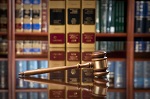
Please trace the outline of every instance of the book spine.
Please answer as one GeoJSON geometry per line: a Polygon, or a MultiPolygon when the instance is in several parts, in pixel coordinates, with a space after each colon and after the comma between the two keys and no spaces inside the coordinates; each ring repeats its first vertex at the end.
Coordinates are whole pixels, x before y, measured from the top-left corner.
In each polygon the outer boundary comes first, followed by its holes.
{"type": "Polygon", "coordinates": [[[3,32],[7,32],[7,22],[8,24],[7,15],[7,3],[6,2],[2,2],[1,4],[0,2],[0,13],[1,11],[0,18],[0,31],[3,32]]]}
{"type": "Polygon", "coordinates": [[[27,88],[27,82],[23,82],[25,81],[21,79],[18,79],[19,76],[17,75],[21,72],[23,72],[27,70],[27,61],[23,61],[19,60],[21,61],[16,61],[16,76],[17,80],[16,78],[17,81],[16,88],[27,88]]]}
{"type": "Polygon", "coordinates": [[[16,43],[16,54],[23,54],[23,40],[17,40],[16,43]]]}
{"type": "Polygon", "coordinates": [[[135,92],[134,95],[134,99],[145,99],[144,96],[144,92],[135,92]]]}
{"type": "Polygon", "coordinates": [[[144,88],[150,88],[150,64],[149,66],[150,62],[148,61],[143,61],[143,65],[144,71],[143,69],[144,77],[144,88]]]}
{"type": "MultiPolygon", "coordinates": [[[[77,48],[67,48],[66,51],[66,66],[71,66],[77,64],[81,63],[80,62],[80,57],[81,53],[80,55],[80,50],[77,46],[77,48]]],[[[77,69],[67,69],[66,72],[66,82],[69,83],[78,83],[80,80],[80,71],[77,67],[77,69]]]]}
{"type": "Polygon", "coordinates": [[[146,41],[145,44],[146,42],[146,47],[145,52],[150,52],[150,41],[146,41]]]}
{"type": "Polygon", "coordinates": [[[145,92],[144,95],[144,99],[150,99],[150,93],[149,92],[145,92]]]}
{"type": "Polygon", "coordinates": [[[115,98],[113,99],[126,99],[126,94],[123,92],[116,92],[115,94],[115,98]]]}
{"type": "Polygon", "coordinates": [[[39,92],[38,97],[38,99],[48,99],[48,93],[46,92],[39,92]]]}
{"type": "Polygon", "coordinates": [[[125,16],[126,16],[125,11],[126,7],[125,9],[126,3],[125,1],[121,1],[121,32],[125,32],[125,24],[126,26],[125,19],[126,21],[125,16]]]}
{"type": "Polygon", "coordinates": [[[32,32],[32,2],[29,0],[23,0],[23,32],[32,32]]]}
{"type": "MultiPolygon", "coordinates": [[[[30,60],[28,61],[27,62],[27,70],[34,70],[38,69],[38,67],[37,60],[30,60]]],[[[28,87],[31,88],[39,88],[39,84],[37,83],[32,82],[28,82],[28,87]]],[[[31,75],[31,77],[35,77],[38,78],[40,76],[36,74],[37,75],[31,75]]],[[[31,97],[31,99],[32,99],[32,98],[31,97]]]]}
{"type": "Polygon", "coordinates": [[[27,92],[17,92],[16,95],[16,99],[28,99],[27,94],[27,92]]]}
{"type": "Polygon", "coordinates": [[[49,25],[49,34],[50,32],[49,37],[50,42],[49,45],[51,47],[65,47],[65,31],[66,33],[65,26],[66,23],[65,18],[66,13],[65,6],[65,0],[50,0],[49,3],[49,11],[50,9],[49,14],[50,17],[49,22],[50,22],[49,25]]]}
{"type": "Polygon", "coordinates": [[[108,61],[108,67],[109,75],[108,73],[109,80],[109,84],[110,86],[108,87],[114,87],[114,83],[115,75],[115,62],[113,61],[108,61]]]}
{"type": "Polygon", "coordinates": [[[49,91],[49,98],[52,99],[66,99],[65,92],[65,87],[63,87],[59,85],[58,84],[56,88],[56,85],[52,86],[50,86],[49,91]]]}
{"type": "Polygon", "coordinates": [[[124,61],[116,61],[115,64],[115,76],[114,87],[117,88],[125,88],[126,86],[126,66],[124,61]]]}
{"type": "Polygon", "coordinates": [[[116,1],[115,6],[115,32],[118,33],[119,31],[119,16],[118,18],[119,14],[119,3],[120,2],[116,1]]]}
{"type": "Polygon", "coordinates": [[[37,41],[33,40],[32,43],[32,54],[41,54],[41,41],[37,41]]]}
{"type": "Polygon", "coordinates": [[[2,40],[0,37],[0,53],[3,54],[7,54],[8,52],[8,44],[7,40],[2,38],[2,40]]]}
{"type": "Polygon", "coordinates": [[[48,52],[48,41],[41,41],[41,50],[42,54],[47,54],[48,52]]]}
{"type": "MultiPolygon", "coordinates": [[[[50,69],[52,67],[58,67],[65,66],[65,62],[66,56],[65,48],[50,48],[49,52],[50,50],[50,56],[49,65],[50,69]]],[[[51,72],[50,75],[50,80],[59,81],[65,82],[65,71],[53,71],[55,72],[51,72]]]]}
{"type": "Polygon", "coordinates": [[[26,40],[24,41],[23,42],[23,53],[26,54],[32,54],[32,41],[30,40],[26,40]]]}
{"type": "Polygon", "coordinates": [[[95,25],[96,9],[96,1],[94,0],[82,0],[82,18],[81,16],[82,21],[81,24],[82,22],[81,31],[81,47],[84,48],[94,48],[95,50],[95,35],[96,29],[95,25]]]}
{"type": "Polygon", "coordinates": [[[1,89],[8,88],[8,66],[7,61],[2,60],[1,62],[0,60],[0,87],[1,89]]]}
{"type": "Polygon", "coordinates": [[[101,23],[100,25],[101,20],[99,19],[101,19],[100,14],[101,16],[100,11],[101,11],[100,8],[100,1],[98,0],[96,0],[96,33],[100,33],[100,31],[101,23]]]}
{"type": "Polygon", "coordinates": [[[41,4],[41,0],[33,0],[32,5],[32,32],[37,32],[35,33],[40,32],[41,32],[41,9],[42,11],[41,4]]]}
{"type": "Polygon", "coordinates": [[[82,89],[84,90],[81,89],[81,99],[90,99],[88,98],[93,96],[91,94],[90,91],[86,90],[82,89]]]}
{"type": "Polygon", "coordinates": [[[38,99],[38,92],[29,92],[27,95],[28,98],[26,99],[38,99]]]}
{"type": "Polygon", "coordinates": [[[81,99],[81,94],[80,89],[78,89],[74,87],[70,87],[66,86],[66,99],[81,99]],[[74,94],[75,93],[77,94],[74,94]]]}
{"type": "Polygon", "coordinates": [[[101,26],[100,30],[101,28],[101,33],[106,33],[107,31],[107,18],[108,14],[107,16],[108,12],[108,0],[102,0],[100,1],[101,3],[100,9],[101,11],[101,26]]]}
{"type": "Polygon", "coordinates": [[[81,11],[80,6],[81,8],[80,1],[81,0],[68,0],[66,4],[67,8],[66,9],[66,47],[80,47],[80,40],[81,36],[80,38],[80,34],[81,28],[80,30],[81,16],[81,11]]]}
{"type": "Polygon", "coordinates": [[[144,29],[145,19],[145,14],[144,11],[145,13],[144,9],[145,11],[144,6],[144,1],[136,1],[135,6],[135,33],[144,33],[144,29]]]}
{"type": "Polygon", "coordinates": [[[146,33],[150,33],[150,1],[145,1],[145,8],[146,12],[145,10],[146,16],[145,27],[146,25],[145,31],[146,33]]]}
{"type": "MultiPolygon", "coordinates": [[[[38,69],[47,68],[48,68],[48,61],[46,60],[41,60],[39,61],[38,62],[38,69]]],[[[48,79],[48,74],[46,73],[42,74],[41,75],[40,73],[39,78],[44,79],[48,79]]],[[[47,85],[45,84],[40,84],[40,88],[47,88],[47,85]]]]}
{"type": "Polygon", "coordinates": [[[15,31],[18,32],[23,32],[23,4],[22,0],[16,0],[15,5],[15,31]]]}
{"type": "Polygon", "coordinates": [[[48,4],[47,0],[42,0],[42,20],[41,31],[44,32],[48,32],[48,4]]]}
{"type": "Polygon", "coordinates": [[[134,88],[144,88],[144,79],[143,68],[144,70],[143,65],[143,61],[135,61],[134,64],[134,88]]]}

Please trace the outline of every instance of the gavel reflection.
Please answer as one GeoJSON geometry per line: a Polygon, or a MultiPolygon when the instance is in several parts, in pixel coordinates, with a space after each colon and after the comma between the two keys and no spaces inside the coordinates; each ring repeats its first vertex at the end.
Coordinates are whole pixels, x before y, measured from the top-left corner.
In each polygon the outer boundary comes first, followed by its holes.
{"type": "Polygon", "coordinates": [[[31,77],[25,76],[27,77],[20,77],[20,79],[23,79],[25,81],[39,83],[44,84],[48,84],[49,86],[58,85],[65,86],[74,87],[78,89],[82,89],[85,90],[90,91],[91,95],[91,98],[94,99],[106,99],[107,91],[108,85],[109,87],[108,79],[106,78],[100,78],[102,77],[98,78],[94,78],[93,80],[93,84],[91,85],[83,85],[77,84],[65,83],[57,81],[50,80],[37,78],[31,77]]]}
{"type": "Polygon", "coordinates": [[[43,69],[31,70],[19,73],[19,75],[24,76],[26,76],[38,74],[49,73],[53,71],[63,70],[72,69],[79,68],[77,69],[84,68],[93,68],[94,73],[93,71],[93,73],[94,77],[98,77],[107,75],[108,74],[107,69],[108,68],[107,65],[107,61],[106,52],[104,51],[96,51],[91,54],[92,61],[90,62],[88,62],[84,64],[79,64],[71,66],[62,66],[64,67],[60,66],[62,67],[47,68],[43,69]]]}

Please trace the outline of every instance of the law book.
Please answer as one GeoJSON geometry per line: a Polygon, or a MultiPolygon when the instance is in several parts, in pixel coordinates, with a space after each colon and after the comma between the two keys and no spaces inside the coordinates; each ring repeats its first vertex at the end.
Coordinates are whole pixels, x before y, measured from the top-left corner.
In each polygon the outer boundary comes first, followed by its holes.
{"type": "Polygon", "coordinates": [[[41,41],[37,40],[33,40],[32,43],[32,54],[41,54],[41,41]]]}
{"type": "Polygon", "coordinates": [[[23,4],[22,0],[16,0],[15,3],[15,31],[18,32],[23,32],[23,4]]]}
{"type": "Polygon", "coordinates": [[[23,40],[17,40],[15,44],[16,44],[16,54],[23,54],[23,40]]]}
{"type": "Polygon", "coordinates": [[[47,54],[48,52],[48,41],[41,41],[41,50],[42,54],[47,54]]]}
{"type": "Polygon", "coordinates": [[[0,87],[1,89],[5,89],[8,88],[8,65],[7,61],[2,60],[1,62],[0,60],[0,87]]]}
{"type": "Polygon", "coordinates": [[[81,99],[90,99],[91,96],[92,98],[91,92],[88,90],[81,89],[81,99]]]}
{"type": "MultiPolygon", "coordinates": [[[[81,71],[81,84],[84,85],[91,84],[91,83],[93,80],[93,69],[91,68],[82,68],[81,71]]],[[[95,50],[94,48],[83,49],[82,47],[81,52],[81,64],[88,63],[86,62],[91,62],[92,61],[92,57],[91,56],[92,52],[96,51],[95,50]]]]}
{"type": "Polygon", "coordinates": [[[146,42],[142,39],[135,39],[134,45],[135,51],[136,52],[145,52],[146,46],[146,42]]]}
{"type": "Polygon", "coordinates": [[[79,0],[68,0],[66,3],[66,47],[80,47],[80,43],[81,39],[80,41],[81,37],[80,38],[81,34],[81,32],[80,34],[81,30],[81,1],[79,0]]]}
{"type": "Polygon", "coordinates": [[[146,45],[145,52],[150,52],[150,41],[145,41],[146,45]]]}
{"type": "Polygon", "coordinates": [[[135,92],[134,95],[134,99],[145,99],[144,96],[144,92],[135,92]]]}
{"type": "Polygon", "coordinates": [[[0,92],[0,95],[1,99],[8,99],[8,92],[0,92]]]}
{"type": "Polygon", "coordinates": [[[53,84],[52,83],[49,87],[49,92],[48,90],[49,96],[47,96],[51,99],[66,99],[66,95],[65,90],[66,90],[65,86],[53,84]]]}
{"type": "MultiPolygon", "coordinates": [[[[38,69],[47,68],[48,68],[48,61],[46,60],[39,60],[38,63],[38,69]]],[[[45,74],[39,74],[39,78],[44,79],[48,79],[48,73],[43,73],[45,74]]],[[[40,84],[40,86],[39,84],[40,88],[47,88],[47,84],[40,84]]]]}
{"type": "Polygon", "coordinates": [[[135,26],[134,31],[136,33],[144,33],[145,31],[144,32],[145,28],[145,21],[146,23],[145,12],[146,11],[145,8],[144,4],[145,6],[145,1],[136,1],[135,4],[135,24],[134,22],[135,26]]]}
{"type": "Polygon", "coordinates": [[[65,47],[65,32],[66,30],[65,25],[66,23],[65,18],[66,14],[65,7],[65,2],[66,4],[65,0],[50,0],[49,3],[49,23],[50,21],[49,26],[49,47],[65,47]]]}
{"type": "MultiPolygon", "coordinates": [[[[34,70],[38,69],[38,64],[37,60],[28,60],[27,63],[27,70],[34,70]]],[[[39,88],[39,84],[34,82],[28,82],[28,86],[27,84],[28,88],[39,88]]],[[[35,75],[31,75],[31,77],[39,78],[38,77],[40,76],[37,74],[35,75]]],[[[31,97],[31,99],[32,99],[32,98],[31,97]]]]}
{"type": "Polygon", "coordinates": [[[27,88],[27,81],[26,83],[23,79],[19,79],[19,75],[17,75],[21,72],[23,72],[27,70],[27,61],[23,60],[18,60],[20,61],[16,61],[16,80],[17,84],[16,82],[16,88],[27,88]]]}
{"type": "Polygon", "coordinates": [[[144,70],[143,68],[144,78],[144,88],[150,88],[150,64],[149,66],[150,62],[150,61],[143,61],[143,66],[144,70]]]}
{"type": "Polygon", "coordinates": [[[150,93],[149,92],[145,92],[144,94],[144,98],[146,99],[150,99],[150,93]]]}
{"type": "Polygon", "coordinates": [[[145,33],[150,33],[150,1],[145,1],[145,11],[146,9],[145,13],[147,13],[145,15],[146,19],[145,24],[146,28],[145,29],[145,33]]]}
{"type": "Polygon", "coordinates": [[[32,3],[32,30],[33,34],[34,32],[38,33],[36,32],[41,32],[41,16],[42,18],[41,13],[42,9],[41,4],[41,0],[33,0],[32,3]]]}
{"type": "Polygon", "coordinates": [[[66,98],[69,99],[81,99],[81,93],[80,89],[79,89],[75,87],[66,86],[66,98]]]}
{"type": "Polygon", "coordinates": [[[28,92],[27,96],[28,98],[26,99],[38,99],[38,92],[28,92]]]}
{"type": "Polygon", "coordinates": [[[107,99],[115,99],[115,92],[107,92],[107,99]]]}
{"type": "Polygon", "coordinates": [[[143,62],[144,61],[135,61],[134,64],[134,88],[144,88],[144,75],[143,68],[144,70],[143,62]]]}
{"type": "Polygon", "coordinates": [[[27,94],[27,92],[17,92],[16,95],[16,99],[28,99],[27,94]]]}
{"type": "MultiPolygon", "coordinates": [[[[108,67],[109,75],[108,73],[109,83],[109,87],[114,87],[114,83],[115,75],[115,61],[108,61],[108,67]]],[[[117,68],[117,67],[116,66],[116,68],[117,68]]]]}
{"type": "MultiPolygon", "coordinates": [[[[49,57],[50,61],[49,59],[49,68],[65,66],[65,62],[66,56],[65,48],[60,48],[56,47],[58,48],[50,48],[49,51],[50,51],[49,54],[50,54],[49,57]]],[[[49,79],[52,80],[57,81],[61,81],[65,82],[65,70],[57,70],[59,71],[50,72],[50,74],[49,79]]]]}
{"type": "Polygon", "coordinates": [[[0,5],[0,13],[1,11],[0,18],[0,31],[2,32],[6,32],[7,30],[7,21],[8,23],[7,16],[7,3],[5,2],[1,2],[0,5]]]}
{"type": "Polygon", "coordinates": [[[101,4],[100,0],[96,0],[96,22],[95,20],[96,24],[96,33],[100,33],[101,22],[100,24],[101,20],[101,16],[100,18],[101,13],[100,10],[101,12],[100,8],[100,4],[101,4]]]}
{"type": "MultiPolygon", "coordinates": [[[[70,66],[74,65],[79,64],[81,59],[79,58],[81,58],[80,55],[81,55],[80,52],[80,48],[78,47],[76,48],[66,48],[66,66],[70,66]]],[[[67,69],[66,72],[66,82],[69,83],[78,83],[80,80],[80,70],[78,69],[67,69]]]]}
{"type": "Polygon", "coordinates": [[[126,94],[123,92],[116,92],[115,95],[115,99],[126,99],[126,94]]]}
{"type": "Polygon", "coordinates": [[[115,73],[114,86],[116,88],[125,88],[126,86],[126,66],[124,61],[116,61],[115,64],[115,73]]]}
{"type": "Polygon", "coordinates": [[[96,28],[95,24],[96,10],[96,1],[94,0],[82,0],[82,18],[81,16],[82,21],[81,24],[82,22],[81,31],[81,47],[84,48],[95,48],[95,36],[96,28]]]}
{"type": "Polygon", "coordinates": [[[32,41],[30,40],[24,40],[23,43],[23,54],[32,54],[32,41]]]}
{"type": "Polygon", "coordinates": [[[117,0],[115,3],[115,9],[114,7],[115,11],[115,32],[118,33],[119,31],[119,2],[117,0]]]}
{"type": "MultiPolygon", "coordinates": [[[[114,11],[115,13],[114,8],[115,1],[111,0],[109,0],[107,3],[108,8],[106,9],[107,11],[107,17],[106,21],[107,19],[106,23],[107,21],[106,26],[106,32],[109,33],[114,33],[115,32],[114,19],[114,11]]],[[[103,19],[102,21],[104,21],[103,19]]]]}
{"type": "Polygon", "coordinates": [[[100,29],[101,33],[106,33],[107,31],[107,18],[108,14],[107,16],[108,12],[108,0],[100,0],[100,13],[101,23],[100,21],[101,25],[100,29]]]}
{"type": "Polygon", "coordinates": [[[38,99],[48,99],[48,92],[39,92],[38,95],[38,99]]]}
{"type": "Polygon", "coordinates": [[[48,2],[49,1],[45,0],[40,1],[42,2],[42,11],[41,15],[42,13],[41,19],[42,17],[41,22],[42,22],[41,25],[41,32],[45,32],[44,33],[48,32],[48,2]]]}
{"type": "Polygon", "coordinates": [[[0,38],[0,54],[7,54],[8,52],[8,41],[6,39],[0,38]]]}
{"type": "Polygon", "coordinates": [[[32,30],[32,1],[30,0],[23,0],[23,32],[31,32],[32,30]]]}

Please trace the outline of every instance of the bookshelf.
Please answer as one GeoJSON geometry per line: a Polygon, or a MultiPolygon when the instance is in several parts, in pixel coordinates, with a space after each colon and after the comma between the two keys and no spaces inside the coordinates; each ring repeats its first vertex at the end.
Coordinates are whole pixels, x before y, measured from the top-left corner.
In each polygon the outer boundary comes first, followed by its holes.
{"type": "MultiPolygon", "coordinates": [[[[134,15],[135,8],[135,4],[136,0],[121,0],[119,1],[124,1],[126,2],[125,13],[126,11],[125,18],[126,16],[125,21],[126,23],[124,32],[121,31],[113,33],[105,32],[97,32],[97,30],[95,34],[96,36],[96,41],[124,41],[125,43],[125,49],[122,51],[116,51],[108,52],[107,57],[108,57],[108,61],[125,61],[126,65],[126,80],[127,78],[126,84],[126,88],[110,88],[109,87],[108,92],[118,92],[125,93],[126,95],[126,99],[134,99],[134,93],[137,92],[150,92],[150,88],[139,88],[141,89],[134,88],[134,61],[150,61],[150,52],[134,52],[134,40],[138,38],[142,38],[145,41],[149,41],[150,37],[150,33],[138,33],[134,32],[134,26],[135,28],[134,19],[135,13],[134,15]]],[[[8,41],[8,54],[0,54],[0,61],[4,60],[8,61],[8,89],[0,89],[0,92],[10,92],[9,95],[9,99],[15,99],[16,95],[16,92],[28,92],[32,91],[37,92],[39,91],[38,87],[37,89],[25,88],[27,89],[16,89],[16,70],[13,68],[16,68],[16,61],[28,60],[26,61],[35,60],[39,61],[41,60],[45,60],[49,61],[50,55],[49,57],[50,52],[48,51],[42,54],[16,54],[16,41],[21,40],[33,40],[38,41],[36,40],[48,41],[50,40],[48,26],[49,26],[47,22],[47,31],[40,31],[42,32],[37,31],[33,33],[27,31],[23,32],[23,31],[16,32],[15,21],[15,10],[16,5],[15,0],[7,0],[7,12],[8,16],[7,17],[8,21],[7,28],[8,32],[0,31],[0,37],[6,38],[8,41]]],[[[46,89],[39,89],[43,92],[45,92],[48,90],[46,89]]],[[[48,23],[49,22],[49,18],[47,17],[46,19],[48,23]]],[[[50,0],[44,0],[47,2],[50,0]]],[[[46,10],[47,14],[49,10],[46,10]]],[[[78,27],[81,28],[83,27],[78,27]]],[[[74,31],[77,32],[79,31],[74,31]]]]}

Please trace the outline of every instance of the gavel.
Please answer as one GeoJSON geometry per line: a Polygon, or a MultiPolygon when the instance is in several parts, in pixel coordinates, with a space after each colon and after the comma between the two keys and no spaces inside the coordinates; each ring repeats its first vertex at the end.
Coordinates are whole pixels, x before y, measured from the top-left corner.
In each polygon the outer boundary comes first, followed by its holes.
{"type": "Polygon", "coordinates": [[[108,74],[107,67],[108,69],[107,65],[107,61],[106,52],[104,51],[98,50],[100,51],[96,51],[91,54],[91,60],[93,61],[82,64],[79,64],[71,66],[65,66],[61,67],[63,66],[59,67],[47,68],[41,69],[31,70],[19,73],[19,75],[24,76],[26,76],[38,74],[49,73],[53,71],[63,70],[72,69],[78,68],[76,69],[85,68],[93,68],[94,73],[93,71],[94,78],[95,77],[104,76],[108,74]]]}
{"type": "Polygon", "coordinates": [[[74,88],[86,90],[90,92],[92,97],[97,97],[99,99],[99,98],[102,99],[106,99],[107,91],[109,84],[109,82],[107,78],[94,78],[93,80],[93,84],[91,85],[87,85],[75,84],[67,83],[56,81],[44,79],[31,77],[20,77],[20,79],[23,79],[25,81],[39,83],[43,84],[47,84],[51,86],[55,85],[59,86],[57,85],[65,86],[74,87],[74,88]]]}

